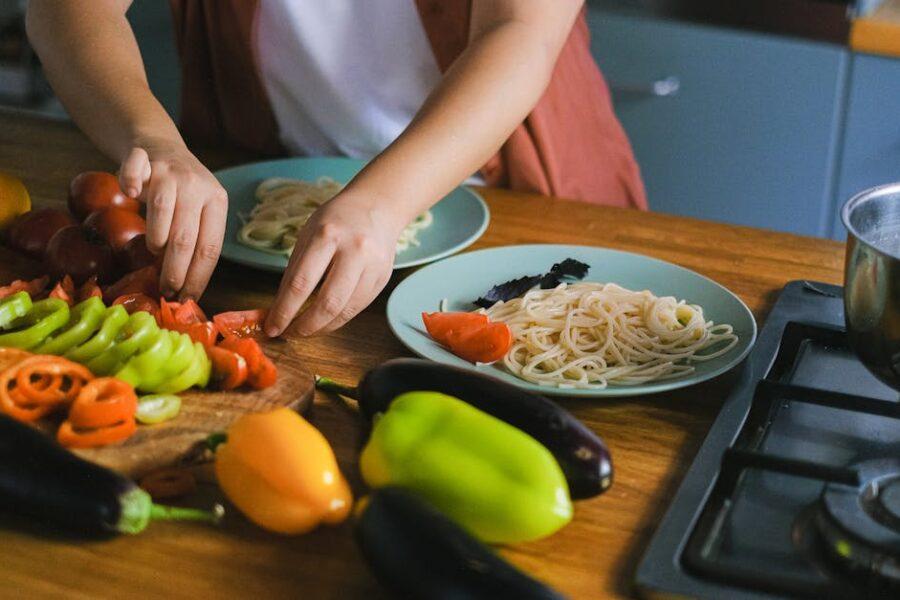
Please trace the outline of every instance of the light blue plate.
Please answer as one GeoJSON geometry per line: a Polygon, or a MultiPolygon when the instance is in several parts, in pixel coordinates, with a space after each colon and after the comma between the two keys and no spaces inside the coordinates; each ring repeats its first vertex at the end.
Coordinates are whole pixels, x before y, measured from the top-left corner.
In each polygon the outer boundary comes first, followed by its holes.
{"type": "MultiPolygon", "coordinates": [[[[214,174],[228,193],[229,205],[227,224],[222,256],[234,262],[271,271],[283,272],[289,262],[286,256],[263,252],[240,244],[237,235],[242,223],[238,215],[249,213],[256,203],[254,192],[259,183],[264,179],[272,177],[286,177],[314,181],[323,175],[345,184],[365,165],[364,161],[348,158],[320,157],[316,158],[292,158],[247,164],[218,171],[214,174]]],[[[489,221],[489,211],[483,200],[469,188],[458,187],[432,208],[434,221],[430,227],[419,232],[420,245],[410,247],[396,256],[394,268],[399,269],[427,263],[456,253],[476,241],[486,229],[489,221]]]]}
{"type": "Polygon", "coordinates": [[[546,395],[601,397],[631,396],[656,393],[692,385],[716,377],[737,365],[749,352],[756,338],[757,328],[751,312],[743,302],[727,289],[707,278],[687,269],[656,259],[636,254],[593,247],[557,245],[524,245],[488,249],[463,254],[428,266],[410,275],[395,288],[387,303],[387,317],[392,331],[410,350],[423,357],[443,363],[469,368],[546,395]],[[696,371],[681,378],[633,386],[610,386],[605,389],[562,389],[530,383],[513,376],[500,364],[478,367],[457,357],[432,340],[424,329],[420,313],[437,311],[441,300],[446,298],[448,311],[469,311],[475,308],[472,302],[495,285],[522,276],[543,273],[566,258],[573,258],[591,265],[585,281],[612,282],[633,290],[648,289],[658,296],[673,296],[701,306],[708,320],[731,324],[739,338],[737,345],[724,355],[706,362],[695,363],[696,371]]]}

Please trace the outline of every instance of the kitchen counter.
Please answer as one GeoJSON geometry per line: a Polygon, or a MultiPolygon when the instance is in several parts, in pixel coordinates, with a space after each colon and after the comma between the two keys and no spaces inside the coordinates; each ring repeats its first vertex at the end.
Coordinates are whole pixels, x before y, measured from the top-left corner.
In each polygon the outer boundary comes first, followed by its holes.
{"type": "MultiPolygon", "coordinates": [[[[193,523],[154,523],[141,535],[89,542],[70,539],[33,524],[0,516],[0,590],[17,597],[157,597],[370,598],[383,596],[353,544],[350,523],[294,538],[276,537],[249,524],[232,509],[220,529],[193,523]]],[[[633,597],[631,581],[637,562],[720,407],[733,376],[725,375],[717,380],[672,393],[637,398],[563,401],[564,405],[607,441],[613,456],[616,482],[604,496],[577,503],[573,523],[548,539],[504,549],[502,553],[515,564],[574,598],[633,597]]],[[[491,208],[491,226],[473,248],[526,243],[564,243],[602,246],[636,252],[671,261],[710,277],[740,295],[761,323],[784,283],[802,278],[835,283],[842,282],[843,243],[657,214],[601,207],[485,188],[481,192],[491,208]]],[[[63,205],[69,180],[81,170],[115,168],[71,125],[0,111],[0,169],[23,179],[36,206],[63,205]]],[[[390,332],[384,315],[386,298],[408,271],[398,273],[376,302],[339,332],[310,339],[289,338],[293,349],[306,360],[310,371],[344,382],[354,382],[364,371],[383,360],[409,354],[390,332]]],[[[341,466],[358,495],[363,490],[356,465],[363,429],[352,406],[318,393],[309,418],[333,444],[341,466]]],[[[221,262],[202,304],[210,311],[268,306],[277,288],[278,277],[221,262]]],[[[0,284],[14,276],[31,276],[38,267],[3,254],[0,258],[0,284]]],[[[214,168],[246,158],[219,152],[200,154],[214,168]]],[[[217,496],[214,486],[204,486],[204,502],[217,496]]]]}

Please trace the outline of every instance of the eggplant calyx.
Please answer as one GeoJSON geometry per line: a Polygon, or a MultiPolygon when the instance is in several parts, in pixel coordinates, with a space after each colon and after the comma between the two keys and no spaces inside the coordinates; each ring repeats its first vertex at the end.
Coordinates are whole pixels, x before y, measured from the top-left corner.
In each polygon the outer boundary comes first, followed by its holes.
{"type": "Polygon", "coordinates": [[[358,388],[351,387],[340,384],[329,378],[317,375],[315,379],[315,385],[316,389],[335,394],[345,396],[354,400],[359,400],[358,393],[358,388]]]}

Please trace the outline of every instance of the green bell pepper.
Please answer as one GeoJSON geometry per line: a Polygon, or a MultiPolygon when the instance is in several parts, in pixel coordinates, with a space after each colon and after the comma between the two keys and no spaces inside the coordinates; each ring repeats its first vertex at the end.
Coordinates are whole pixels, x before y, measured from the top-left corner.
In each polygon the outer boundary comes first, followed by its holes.
{"type": "Polygon", "coordinates": [[[142,390],[158,393],[164,393],[171,394],[181,392],[195,385],[200,387],[204,387],[208,381],[211,369],[211,362],[207,356],[204,347],[198,342],[194,342],[194,357],[190,364],[180,373],[164,381],[154,389],[142,390]]]}
{"type": "Polygon", "coordinates": [[[538,539],[551,534],[572,520],[572,506],[566,481],[560,467],[550,452],[533,438],[516,428],[456,398],[435,392],[416,391],[401,394],[375,422],[370,438],[361,455],[360,468],[364,481],[373,488],[395,485],[403,487],[435,506],[484,542],[507,543],[538,539]]]}
{"type": "Polygon", "coordinates": [[[113,343],[101,353],[89,361],[86,366],[94,373],[100,375],[109,375],[121,368],[132,356],[145,349],[154,343],[160,330],[155,319],[149,312],[139,311],[132,314],[125,325],[121,328],[113,343]]]}
{"type": "Polygon", "coordinates": [[[27,315],[32,310],[32,300],[27,292],[21,291],[4,298],[0,303],[0,329],[5,329],[15,321],[27,315]]]}
{"type": "Polygon", "coordinates": [[[94,296],[74,306],[70,313],[68,324],[53,336],[46,340],[33,351],[38,354],[48,354],[59,355],[76,346],[83,343],[93,335],[101,325],[106,308],[102,301],[99,297],[94,296]]]}
{"type": "Polygon", "coordinates": [[[112,344],[121,329],[130,318],[126,310],[122,305],[115,305],[108,308],[105,313],[99,330],[95,335],[85,342],[68,350],[64,356],[76,362],[85,363],[100,354],[112,344]]]}
{"type": "Polygon", "coordinates": [[[180,411],[181,401],[177,395],[169,394],[153,394],[140,397],[138,401],[138,406],[135,417],[138,422],[144,424],[158,424],[169,420],[177,416],[180,411]]]}
{"type": "Polygon", "coordinates": [[[30,312],[9,324],[14,331],[0,335],[0,347],[14,347],[29,350],[39,345],[55,331],[65,326],[69,322],[70,309],[66,302],[57,298],[48,298],[34,303],[30,312]]]}
{"type": "Polygon", "coordinates": [[[170,357],[162,367],[161,371],[164,381],[179,374],[192,363],[195,355],[194,341],[185,333],[181,333],[174,331],[166,330],[168,334],[172,337],[173,347],[172,355],[170,357]]]}
{"type": "Polygon", "coordinates": [[[146,349],[131,357],[124,366],[116,372],[116,377],[143,391],[152,391],[164,380],[163,367],[172,354],[173,350],[173,340],[167,331],[156,329],[154,343],[146,349]]]}

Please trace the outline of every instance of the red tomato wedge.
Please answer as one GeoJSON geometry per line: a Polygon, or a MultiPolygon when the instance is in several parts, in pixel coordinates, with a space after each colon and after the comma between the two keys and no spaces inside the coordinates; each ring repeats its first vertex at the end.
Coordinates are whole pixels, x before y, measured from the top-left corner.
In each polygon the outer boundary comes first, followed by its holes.
{"type": "Polygon", "coordinates": [[[48,297],[61,299],[71,306],[74,304],[76,295],[74,283],[69,275],[65,275],[56,285],[50,293],[48,297]]]}
{"type": "Polygon", "coordinates": [[[241,338],[234,336],[227,336],[220,342],[219,347],[229,350],[238,354],[246,360],[248,369],[248,375],[247,382],[256,389],[263,389],[275,384],[277,377],[277,369],[274,364],[263,352],[257,341],[252,338],[241,338]]]}
{"type": "Polygon", "coordinates": [[[489,323],[488,315],[468,312],[442,312],[428,313],[422,312],[422,318],[426,329],[431,337],[440,344],[448,346],[450,335],[454,333],[459,333],[483,327],[489,323]]]}
{"type": "Polygon", "coordinates": [[[154,265],[149,266],[127,274],[104,290],[104,298],[108,303],[122,295],[136,293],[142,293],[152,298],[159,297],[159,269],[154,265]]]}
{"type": "Polygon", "coordinates": [[[77,302],[81,302],[93,296],[101,297],[103,296],[102,291],[97,281],[97,277],[93,276],[86,280],[77,291],[77,302]]]}
{"type": "Polygon", "coordinates": [[[142,293],[132,293],[123,295],[116,298],[112,303],[114,305],[122,305],[129,314],[139,311],[146,311],[158,319],[160,308],[159,304],[152,298],[142,293]]]}
{"type": "Polygon", "coordinates": [[[207,347],[207,353],[212,363],[212,377],[217,389],[228,390],[234,389],[246,382],[248,375],[248,365],[244,357],[230,350],[217,346],[207,347]]]}
{"type": "Polygon", "coordinates": [[[192,299],[184,303],[166,301],[164,298],[160,298],[160,309],[157,315],[158,324],[163,328],[188,334],[191,338],[207,347],[213,346],[217,340],[218,332],[214,324],[206,320],[206,316],[197,304],[192,299]]]}
{"type": "Polygon", "coordinates": [[[6,286],[0,287],[0,299],[13,294],[17,293],[21,291],[25,291],[33,298],[39,295],[46,287],[49,281],[49,276],[44,276],[39,278],[30,280],[16,280],[6,286]]]}
{"type": "Polygon", "coordinates": [[[447,345],[452,353],[470,362],[489,364],[502,359],[506,354],[512,345],[513,338],[509,327],[504,323],[489,323],[481,328],[450,332],[447,345]]]}
{"type": "Polygon", "coordinates": [[[236,311],[232,311],[220,313],[213,316],[213,321],[217,328],[223,337],[234,336],[241,338],[244,337],[251,337],[261,333],[262,325],[265,321],[267,313],[266,309],[253,309],[255,310],[236,311]]]}

